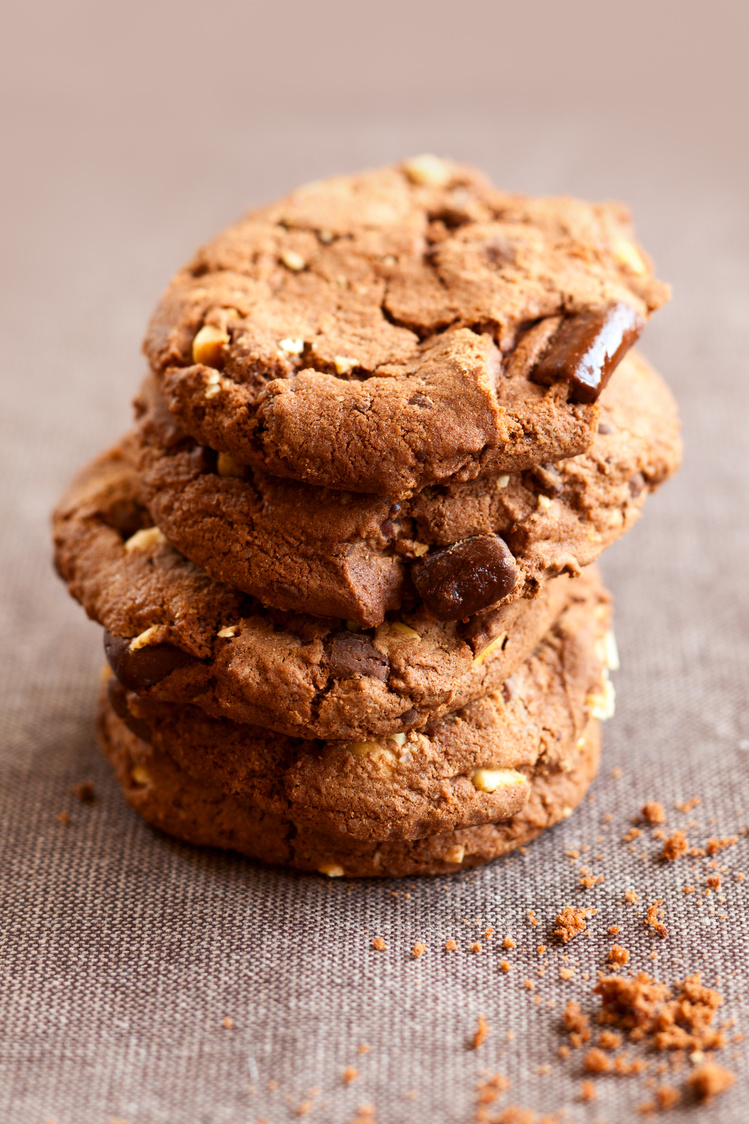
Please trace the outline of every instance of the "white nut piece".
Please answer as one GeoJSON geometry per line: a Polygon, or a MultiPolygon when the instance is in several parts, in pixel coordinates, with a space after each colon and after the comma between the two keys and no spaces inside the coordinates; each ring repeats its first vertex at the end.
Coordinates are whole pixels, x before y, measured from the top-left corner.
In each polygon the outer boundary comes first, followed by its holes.
{"type": "Polygon", "coordinates": [[[403,622],[397,621],[390,624],[391,629],[404,639],[413,642],[421,642],[421,635],[415,630],[403,622]]]}
{"type": "Polygon", "coordinates": [[[238,625],[233,625],[231,626],[227,626],[218,631],[217,636],[220,638],[232,638],[236,636],[238,625]]]}
{"type": "Polygon", "coordinates": [[[318,872],[329,877],[341,877],[345,875],[345,870],[340,864],[332,863],[325,863],[317,868],[318,872]]]}
{"type": "Polygon", "coordinates": [[[544,510],[548,511],[552,506],[553,502],[551,498],[545,495],[540,494],[537,501],[538,507],[544,510]]]}
{"type": "Polygon", "coordinates": [[[134,784],[139,787],[144,787],[150,784],[152,780],[150,775],[143,765],[136,764],[131,771],[131,778],[134,784]]]}
{"type": "Polygon", "coordinates": [[[465,847],[461,845],[455,845],[447,850],[445,854],[445,861],[452,863],[459,864],[463,862],[465,855],[465,847]]]}
{"type": "Polygon", "coordinates": [[[360,758],[369,758],[378,764],[382,759],[386,759],[394,760],[394,754],[391,750],[378,741],[363,741],[349,743],[346,748],[354,756],[360,758]]]}
{"type": "Polygon", "coordinates": [[[631,240],[623,236],[615,237],[612,249],[615,257],[619,263],[637,276],[643,276],[647,271],[647,267],[640,252],[631,240]]]}
{"type": "Polygon", "coordinates": [[[225,477],[233,477],[244,478],[244,466],[235,461],[231,454],[224,452],[218,452],[217,457],[217,471],[220,476],[225,477]]]}
{"type": "Polygon", "coordinates": [[[346,356],[334,356],[334,363],[337,375],[342,375],[347,374],[357,366],[357,360],[354,358],[346,356]]]}
{"type": "Polygon", "coordinates": [[[194,337],[192,345],[192,358],[194,363],[214,367],[223,361],[225,345],[230,341],[227,333],[221,329],[210,325],[204,325],[194,337]]]}
{"type": "Polygon", "coordinates": [[[503,474],[497,478],[496,483],[496,489],[503,489],[507,487],[509,483],[510,479],[509,474],[503,474]]]}
{"type": "Polygon", "coordinates": [[[306,260],[298,253],[292,250],[288,250],[281,254],[281,261],[286,268],[293,272],[301,272],[306,268],[307,264],[306,260]]]}
{"type": "Polygon", "coordinates": [[[128,651],[134,652],[139,650],[149,644],[154,635],[158,633],[160,625],[153,625],[131,640],[128,651]]]}
{"type": "Polygon", "coordinates": [[[603,722],[613,717],[615,710],[615,690],[613,685],[606,675],[602,685],[601,691],[589,694],[586,698],[585,704],[590,716],[603,722]]]}
{"type": "Polygon", "coordinates": [[[615,671],[620,669],[620,659],[615,635],[613,630],[609,630],[605,635],[603,639],[603,656],[606,668],[611,671],[615,671]]]}
{"type": "Polygon", "coordinates": [[[218,372],[214,370],[209,374],[205,380],[206,384],[204,395],[205,399],[210,399],[218,395],[222,389],[220,376],[218,372]]]}
{"type": "Polygon", "coordinates": [[[419,185],[440,187],[446,185],[451,177],[451,169],[445,161],[432,154],[421,154],[406,160],[403,166],[408,177],[414,184],[419,185]]]}
{"type": "Polygon", "coordinates": [[[507,638],[507,632],[502,632],[496,637],[483,649],[476,655],[472,662],[471,666],[475,668],[483,665],[496,651],[502,647],[507,638]]]}
{"type": "Polygon", "coordinates": [[[291,354],[300,355],[304,349],[304,340],[296,338],[286,338],[281,340],[280,339],[278,346],[281,351],[291,354]]]}
{"type": "Polygon", "coordinates": [[[124,544],[125,553],[130,553],[147,550],[152,547],[166,542],[166,538],[158,527],[154,526],[147,528],[141,529],[136,532],[127,539],[124,544]]]}
{"type": "Polygon", "coordinates": [[[473,773],[471,779],[474,786],[477,790],[488,793],[492,793],[502,788],[517,787],[526,783],[526,778],[515,769],[494,769],[478,768],[473,773]]]}

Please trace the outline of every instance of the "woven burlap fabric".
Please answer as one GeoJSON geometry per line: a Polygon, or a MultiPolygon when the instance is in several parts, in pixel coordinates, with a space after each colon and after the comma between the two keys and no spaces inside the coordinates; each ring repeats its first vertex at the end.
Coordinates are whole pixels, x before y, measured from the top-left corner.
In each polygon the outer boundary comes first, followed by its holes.
{"type": "MultiPolygon", "coordinates": [[[[663,801],[670,829],[685,826],[694,846],[749,826],[748,379],[749,249],[740,168],[729,144],[736,103],[712,103],[715,128],[696,134],[701,119],[633,81],[613,107],[564,103],[548,83],[536,101],[472,92],[470,58],[461,63],[469,92],[462,100],[417,101],[418,78],[436,88],[427,55],[417,60],[411,102],[369,94],[306,105],[301,74],[284,110],[249,108],[214,80],[182,110],[178,53],[162,20],[164,74],[128,83],[132,40],[117,48],[118,26],[92,28],[82,7],[68,26],[46,25],[36,71],[15,63],[15,110],[7,120],[16,166],[4,184],[2,479],[0,703],[0,1119],[6,1124],[242,1124],[291,1122],[310,1100],[309,1120],[345,1124],[370,1103],[380,1124],[472,1124],[483,1068],[512,1081],[498,1102],[549,1112],[563,1107],[578,1124],[629,1122],[650,1093],[643,1078],[600,1078],[596,1102],[580,1102],[581,1055],[559,1059],[560,1016],[568,998],[595,1010],[591,987],[614,939],[630,951],[630,965],[676,981],[697,970],[725,996],[725,1015],[749,1032],[749,887],[732,873],[749,867],[748,837],[716,857],[728,866],[719,892],[705,893],[710,860],[661,863],[649,830],[630,845],[621,841],[645,800],[663,801]],[[518,855],[471,874],[439,879],[347,884],[263,869],[234,857],[184,848],[150,831],[125,805],[93,741],[93,710],[102,655],[100,632],[67,597],[50,569],[47,512],[72,471],[124,430],[142,365],[137,349],[147,313],[170,273],[200,240],[248,206],[321,174],[385,162],[426,147],[479,163],[504,187],[629,199],[643,237],[676,295],[648,330],[644,348],[672,384],[684,414],[686,454],[683,470],[646,508],[643,520],[603,561],[615,599],[622,668],[615,676],[619,707],[605,731],[604,763],[590,798],[568,821],[518,855]],[[595,906],[589,935],[562,949],[551,940],[554,915],[566,904],[595,906]],[[662,940],[644,925],[643,909],[663,899],[668,936],[662,940]],[[103,61],[81,85],[86,48],[115,58],[111,89],[103,61]],[[80,804],[70,787],[89,778],[96,802],[80,804]],[[492,1029],[479,1050],[469,1048],[481,1014],[492,1029]],[[579,885],[581,864],[604,879],[588,890],[579,885]],[[673,806],[698,795],[703,802],[686,814],[673,806]],[[410,955],[416,940],[428,947],[418,960],[410,955]],[[562,980],[563,952],[575,974],[562,980]]],[[[746,1049],[737,1043],[719,1055],[739,1075],[733,1089],[707,1107],[673,1109],[668,1119],[743,1124],[749,1116],[746,1049]]]]}

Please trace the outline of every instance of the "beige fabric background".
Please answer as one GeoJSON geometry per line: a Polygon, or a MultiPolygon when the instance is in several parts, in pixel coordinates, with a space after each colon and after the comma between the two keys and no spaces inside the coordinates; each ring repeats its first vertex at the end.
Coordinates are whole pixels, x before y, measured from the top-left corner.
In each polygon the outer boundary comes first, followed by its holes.
{"type": "MultiPolygon", "coordinates": [[[[634,964],[673,980],[700,968],[710,984],[720,975],[728,1013],[749,1033],[747,885],[726,877],[724,906],[682,894],[685,881],[704,885],[707,868],[657,864],[655,843],[629,850],[620,840],[645,798],[663,799],[672,826],[684,822],[673,801],[702,796],[689,833],[695,844],[749,825],[748,308],[745,4],[660,2],[505,5],[494,2],[263,5],[138,0],[121,5],[43,0],[5,14],[2,73],[2,433],[0,681],[0,1117],[5,1124],[108,1124],[241,1124],[290,1122],[312,1085],[322,1090],[308,1119],[345,1124],[363,1102],[376,1105],[378,1124],[471,1124],[476,1082],[484,1065],[512,1079],[506,1102],[546,1112],[564,1106],[576,1122],[628,1122],[647,1095],[643,1080],[605,1078],[597,1103],[579,1103],[580,1062],[557,1059],[559,1013],[567,997],[589,1003],[584,973],[604,966],[608,924],[619,923],[634,964]],[[92,714],[101,649],[99,632],[66,597],[49,564],[48,512],[69,474],[126,427],[146,315],[172,271],[201,240],[245,209],[313,177],[385,162],[427,149],[480,163],[503,187],[624,198],[632,204],[643,240],[675,289],[674,301],[649,327],[644,348],[671,381],[683,409],[687,454],[682,474],[647,506],[644,521],[606,557],[623,659],[617,717],[606,730],[606,757],[592,802],[523,855],[470,875],[408,884],[324,883],[177,846],[147,830],[125,807],[92,741],[92,714]],[[542,1006],[522,987],[556,911],[567,902],[597,906],[593,938],[571,945],[576,978],[561,982],[558,951],[538,988],[542,1006]],[[651,938],[623,894],[631,886],[646,904],[665,898],[669,937],[651,938]],[[516,938],[512,974],[499,974],[497,939],[477,956],[466,948],[486,924],[516,938]],[[584,892],[565,850],[590,842],[605,882],[584,892]],[[494,1030],[478,1053],[465,1048],[482,1012],[494,1030]],[[95,781],[97,801],[85,808],[69,792],[84,777],[95,781]],[[429,945],[421,961],[408,960],[416,939],[429,945]],[[349,1087],[340,1078],[346,1064],[361,1070],[349,1087]],[[441,948],[449,936],[461,946],[450,958],[441,948]],[[370,951],[374,935],[385,937],[387,952],[370,951]]],[[[744,1124],[749,1117],[746,1053],[724,1055],[743,1075],[733,1090],[707,1109],[675,1110],[670,1119],[744,1124]]],[[[723,857],[733,869],[749,868],[747,837],[723,857]]]]}

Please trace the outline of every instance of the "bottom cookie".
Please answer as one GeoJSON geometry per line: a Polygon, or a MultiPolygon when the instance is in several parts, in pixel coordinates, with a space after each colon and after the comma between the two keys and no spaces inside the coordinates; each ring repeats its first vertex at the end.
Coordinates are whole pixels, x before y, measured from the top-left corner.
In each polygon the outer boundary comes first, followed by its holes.
{"type": "Polygon", "coordinates": [[[147,822],[184,842],[231,850],[263,862],[331,876],[366,877],[391,877],[449,873],[478,866],[524,845],[552,825],[569,816],[585,794],[597,771],[600,751],[600,731],[598,721],[588,721],[568,771],[542,774],[532,778],[531,796],[521,812],[502,822],[457,830],[410,841],[364,842],[340,838],[294,824],[291,820],[259,809],[189,777],[171,758],[136,736],[103,698],[99,713],[99,739],[102,750],[111,763],[128,802],[147,822]]]}

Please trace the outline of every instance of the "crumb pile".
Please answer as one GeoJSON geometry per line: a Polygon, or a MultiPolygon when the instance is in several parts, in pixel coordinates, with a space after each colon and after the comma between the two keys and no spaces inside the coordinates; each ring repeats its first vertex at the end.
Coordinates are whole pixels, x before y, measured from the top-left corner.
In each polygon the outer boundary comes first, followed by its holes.
{"type": "MultiPolygon", "coordinates": [[[[99,740],[129,803],[150,823],[187,842],[233,849],[253,858],[335,877],[445,873],[476,866],[523,844],[572,812],[597,772],[601,722],[614,713],[610,672],[618,666],[608,595],[591,563],[637,520],[647,497],[679,467],[678,413],[666,386],[633,346],[668,292],[635,242],[626,208],[567,199],[530,199],[496,190],[475,170],[432,157],[417,157],[399,166],[315,183],[252,213],[205,245],[171,282],[152,317],[144,343],[150,371],[137,393],[133,428],[74,479],[54,513],[55,563],[70,592],[103,627],[108,664],[99,712],[99,740]]],[[[557,939],[571,941],[594,911],[568,908],[558,918],[557,939]]],[[[663,840],[663,858],[677,859],[689,845],[679,832],[663,840]]],[[[660,902],[648,909],[648,924],[665,936],[660,902]]],[[[663,809],[654,803],[643,813],[649,824],[663,823],[663,809]]],[[[580,885],[593,888],[600,877],[583,868],[580,885]]],[[[626,950],[614,945],[609,960],[626,964],[626,950]]]]}

